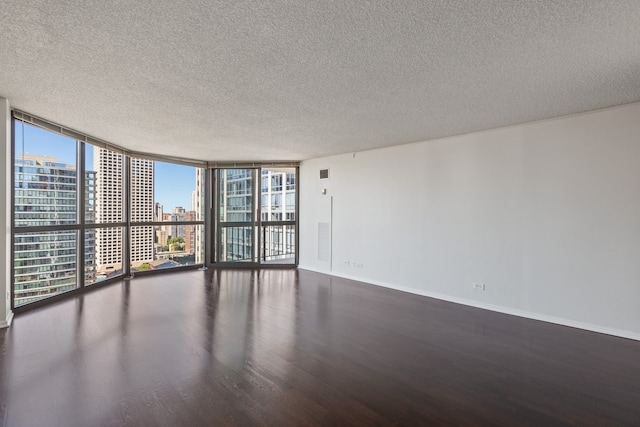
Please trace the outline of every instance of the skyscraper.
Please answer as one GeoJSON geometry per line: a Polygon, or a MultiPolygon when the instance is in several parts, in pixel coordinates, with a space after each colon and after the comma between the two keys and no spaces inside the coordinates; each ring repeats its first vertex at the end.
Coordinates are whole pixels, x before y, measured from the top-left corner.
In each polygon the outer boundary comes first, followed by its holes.
{"type": "MultiPolygon", "coordinates": [[[[110,150],[96,147],[94,151],[94,167],[96,175],[96,222],[101,223],[110,223],[123,222],[123,205],[124,201],[123,188],[123,155],[110,150]]],[[[135,158],[131,158],[131,196],[130,209],[132,222],[150,222],[154,220],[153,161],[135,158]]],[[[122,253],[123,239],[121,227],[105,227],[96,230],[96,257],[99,271],[106,272],[122,268],[122,253]]],[[[131,262],[134,265],[153,260],[154,241],[153,226],[132,226],[129,245],[131,262]]]]}
{"type": "MultiPolygon", "coordinates": [[[[96,229],[89,228],[84,230],[84,266],[85,284],[94,284],[97,278],[96,247],[96,229]]],[[[85,206],[84,210],[85,220],[86,224],[91,224],[95,223],[95,215],[96,211],[95,202],[95,186],[96,180],[95,175],[95,171],[86,170],[85,175],[85,206]]]]}
{"type": "MultiPolygon", "coordinates": [[[[136,158],[131,158],[131,222],[150,222],[154,221],[154,161],[136,158]]],[[[131,228],[130,257],[132,265],[153,261],[154,257],[154,231],[153,226],[137,226],[131,228]]]]}
{"type": "MultiPolygon", "coordinates": [[[[189,254],[194,255],[196,246],[196,237],[198,226],[189,224],[190,225],[185,225],[185,252],[189,254]]],[[[186,211],[184,215],[184,221],[196,221],[196,212],[191,210],[192,211],[186,211]]]]}
{"type": "MultiPolygon", "coordinates": [[[[93,164],[96,182],[95,213],[96,223],[116,223],[124,221],[123,212],[123,155],[107,149],[95,147],[93,154],[93,164]]],[[[105,273],[122,269],[122,255],[123,234],[121,227],[96,228],[96,261],[98,272],[105,273]]]]}
{"type": "MultiPolygon", "coordinates": [[[[186,220],[186,210],[180,206],[176,206],[173,210],[172,215],[172,220],[175,221],[182,222],[186,220]]],[[[186,240],[186,226],[183,224],[173,226],[175,230],[174,234],[172,234],[172,237],[180,237],[186,240]]]]}
{"type": "MultiPolygon", "coordinates": [[[[20,226],[46,226],[69,225],[78,223],[76,197],[78,188],[77,171],[75,165],[62,162],[53,157],[23,154],[15,160],[14,218],[16,227],[14,242],[14,287],[15,305],[19,306],[54,294],[76,288],[77,242],[79,238],[77,230],[50,231],[19,233],[20,226]]],[[[90,229],[85,236],[84,267],[85,279],[88,284],[95,278],[94,232],[90,229]]],[[[88,172],[84,175],[86,179],[85,196],[86,200],[93,199],[94,172],[88,172]]],[[[93,219],[93,209],[87,205],[84,212],[87,223],[93,219]]]]}
{"type": "Polygon", "coordinates": [[[161,222],[163,219],[163,205],[160,203],[156,202],[155,204],[154,202],[154,221],[157,222],[161,222]]]}

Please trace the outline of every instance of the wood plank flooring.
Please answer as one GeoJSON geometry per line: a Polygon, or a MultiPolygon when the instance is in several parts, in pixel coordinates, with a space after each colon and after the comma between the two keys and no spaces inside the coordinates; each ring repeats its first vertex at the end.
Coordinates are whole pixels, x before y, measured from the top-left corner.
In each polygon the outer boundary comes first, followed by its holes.
{"type": "Polygon", "coordinates": [[[10,329],[0,330],[0,424],[8,426],[180,426],[469,425],[473,426],[640,425],[640,342],[490,312],[301,270],[210,270],[137,277],[17,315],[10,329]]]}

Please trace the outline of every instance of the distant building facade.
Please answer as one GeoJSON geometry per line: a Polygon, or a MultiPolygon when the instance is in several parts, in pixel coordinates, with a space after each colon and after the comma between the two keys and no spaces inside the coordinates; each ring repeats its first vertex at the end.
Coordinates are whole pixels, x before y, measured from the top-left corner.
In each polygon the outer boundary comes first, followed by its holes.
{"type": "MultiPolygon", "coordinates": [[[[40,299],[45,296],[77,288],[76,268],[78,232],[74,230],[43,232],[20,233],[20,226],[47,226],[76,224],[78,220],[76,195],[79,184],[75,165],[58,161],[55,157],[40,156],[24,154],[15,159],[14,222],[16,228],[14,240],[14,305],[19,306],[40,299]]],[[[89,229],[84,237],[84,248],[85,280],[90,284],[95,278],[96,271],[95,260],[95,232],[89,229]]],[[[85,198],[91,201],[94,197],[95,173],[86,172],[85,198]]],[[[88,204],[84,211],[86,222],[92,222],[95,217],[95,210],[88,204]]]]}
{"type": "MultiPolygon", "coordinates": [[[[95,184],[96,192],[96,223],[114,223],[123,222],[123,205],[124,201],[123,188],[123,175],[124,167],[122,154],[106,149],[95,147],[93,163],[96,180],[95,184]]],[[[152,222],[154,218],[154,212],[153,161],[135,158],[131,158],[131,222],[152,222]]],[[[121,227],[106,227],[96,229],[96,261],[99,271],[103,272],[122,268],[123,246],[123,232],[121,227]]],[[[152,226],[138,226],[131,229],[129,245],[131,264],[137,264],[152,261],[154,257],[154,234],[152,226]]]]}

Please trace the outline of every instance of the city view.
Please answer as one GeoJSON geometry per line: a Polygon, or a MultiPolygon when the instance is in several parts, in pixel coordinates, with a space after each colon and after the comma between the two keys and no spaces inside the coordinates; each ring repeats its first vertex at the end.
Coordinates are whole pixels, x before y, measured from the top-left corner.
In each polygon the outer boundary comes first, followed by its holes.
{"type": "MultiPolygon", "coordinates": [[[[204,169],[196,167],[130,157],[129,205],[131,226],[129,236],[125,213],[126,158],[122,153],[91,145],[25,124],[16,122],[14,166],[14,306],[19,306],[79,287],[79,254],[83,254],[83,284],[87,286],[124,274],[123,262],[129,262],[131,272],[168,269],[188,265],[204,264],[204,169]]],[[[216,260],[222,262],[292,263],[295,250],[295,169],[220,169],[217,173],[219,195],[216,221],[219,225],[216,260]],[[256,192],[259,187],[260,218],[254,218],[256,192]],[[253,247],[259,239],[260,247],[253,247]]]]}

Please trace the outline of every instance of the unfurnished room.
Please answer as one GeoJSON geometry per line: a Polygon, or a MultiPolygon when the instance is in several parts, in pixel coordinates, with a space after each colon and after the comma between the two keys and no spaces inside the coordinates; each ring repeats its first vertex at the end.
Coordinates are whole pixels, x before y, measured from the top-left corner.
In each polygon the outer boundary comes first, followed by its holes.
{"type": "Polygon", "coordinates": [[[640,1],[624,0],[230,1],[2,0],[0,12],[0,294],[0,426],[489,426],[640,426],[640,1]]]}

